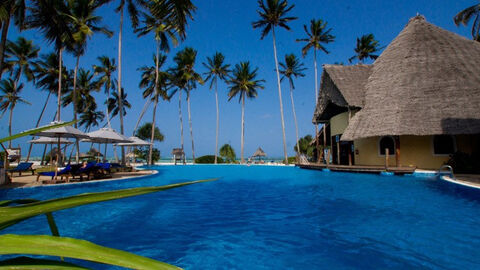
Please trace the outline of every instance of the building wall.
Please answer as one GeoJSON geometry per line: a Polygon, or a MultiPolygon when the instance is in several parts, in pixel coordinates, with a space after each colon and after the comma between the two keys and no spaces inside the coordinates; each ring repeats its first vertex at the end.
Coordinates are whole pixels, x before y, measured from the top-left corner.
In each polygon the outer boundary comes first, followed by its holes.
{"type": "MultiPolygon", "coordinates": [[[[343,134],[344,131],[348,125],[349,121],[349,112],[343,112],[331,118],[330,121],[331,136],[333,136],[343,134]]],[[[352,118],[354,114],[352,110],[351,115],[352,118]]]]}
{"type": "MultiPolygon", "coordinates": [[[[403,166],[415,166],[422,169],[431,169],[436,170],[449,159],[449,155],[434,155],[433,146],[433,136],[400,136],[400,164],[403,166]]],[[[385,165],[385,156],[381,156],[379,153],[379,143],[380,137],[373,137],[354,141],[355,149],[355,165],[374,165],[381,166],[385,165]]],[[[457,149],[459,151],[470,153],[474,147],[479,147],[472,144],[479,140],[475,140],[473,136],[461,135],[455,138],[457,149]]],[[[389,166],[396,166],[395,155],[389,155],[389,166]]]]}

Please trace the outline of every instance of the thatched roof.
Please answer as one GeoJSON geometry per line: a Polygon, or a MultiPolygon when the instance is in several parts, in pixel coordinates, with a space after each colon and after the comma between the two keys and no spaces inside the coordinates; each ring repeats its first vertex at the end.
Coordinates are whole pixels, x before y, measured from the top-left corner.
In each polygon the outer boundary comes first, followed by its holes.
{"type": "Polygon", "coordinates": [[[424,17],[418,15],[410,20],[407,25],[385,50],[375,62],[370,76],[366,85],[365,105],[350,121],[349,125],[342,136],[342,140],[350,140],[375,136],[394,135],[472,134],[480,133],[480,72],[478,72],[478,63],[480,63],[480,43],[470,40],[426,22],[424,17]]]}
{"type": "Polygon", "coordinates": [[[358,65],[351,66],[337,65],[323,65],[323,71],[321,80],[320,93],[317,106],[313,118],[313,123],[327,122],[331,117],[337,114],[348,110],[348,108],[363,108],[365,92],[365,86],[370,75],[372,66],[360,64],[358,65]]]}
{"type": "Polygon", "coordinates": [[[173,149],[171,154],[173,155],[180,156],[185,155],[183,149],[181,148],[175,148],[173,149]]]}
{"type": "Polygon", "coordinates": [[[252,156],[252,158],[255,157],[263,157],[267,156],[265,152],[259,147],[252,156]]]}

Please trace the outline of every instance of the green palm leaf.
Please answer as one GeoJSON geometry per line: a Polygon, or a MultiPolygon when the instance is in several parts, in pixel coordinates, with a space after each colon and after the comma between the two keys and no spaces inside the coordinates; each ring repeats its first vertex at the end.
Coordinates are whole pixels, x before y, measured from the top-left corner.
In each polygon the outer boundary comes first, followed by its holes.
{"type": "Polygon", "coordinates": [[[16,235],[9,234],[0,236],[0,254],[6,255],[11,254],[28,254],[37,255],[58,256],[72,258],[125,267],[135,269],[179,269],[179,268],[162,262],[123,251],[100,246],[87,241],[64,237],[58,237],[42,235],[16,235]]]}
{"type": "Polygon", "coordinates": [[[57,261],[44,259],[37,259],[21,256],[23,257],[19,257],[3,261],[0,262],[0,269],[20,269],[41,270],[48,269],[52,270],[63,269],[89,269],[84,267],[83,267],[61,261],[57,261]]]}

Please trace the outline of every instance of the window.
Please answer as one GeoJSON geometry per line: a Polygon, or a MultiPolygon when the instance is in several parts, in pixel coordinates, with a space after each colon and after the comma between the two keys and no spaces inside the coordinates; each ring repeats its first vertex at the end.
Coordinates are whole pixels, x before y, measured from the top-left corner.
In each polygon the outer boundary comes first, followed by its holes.
{"type": "Polygon", "coordinates": [[[389,155],[394,155],[395,153],[395,143],[393,137],[387,136],[380,138],[379,145],[380,155],[383,155],[384,157],[386,150],[384,149],[388,149],[389,153],[389,155]]]}
{"type": "Polygon", "coordinates": [[[437,155],[447,155],[452,154],[454,153],[456,149],[455,144],[454,137],[449,135],[435,135],[433,138],[433,142],[434,154],[437,155]]]}

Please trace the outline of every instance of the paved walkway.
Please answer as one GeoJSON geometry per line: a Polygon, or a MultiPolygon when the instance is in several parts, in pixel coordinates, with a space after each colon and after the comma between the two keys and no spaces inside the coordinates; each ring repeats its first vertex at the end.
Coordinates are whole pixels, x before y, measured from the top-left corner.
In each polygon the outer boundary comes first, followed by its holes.
{"type": "MultiPolygon", "coordinates": [[[[37,182],[36,180],[37,176],[27,173],[21,175],[23,176],[18,176],[18,174],[14,174],[17,176],[13,176],[12,183],[0,187],[1,188],[9,188],[26,187],[39,186],[44,185],[41,180],[46,180],[45,176],[37,182]]],[[[112,173],[112,178],[99,179],[89,180],[92,181],[113,180],[117,180],[121,179],[138,177],[142,176],[149,175],[156,173],[156,171],[150,170],[141,170],[134,172],[118,172],[112,173]]]]}

